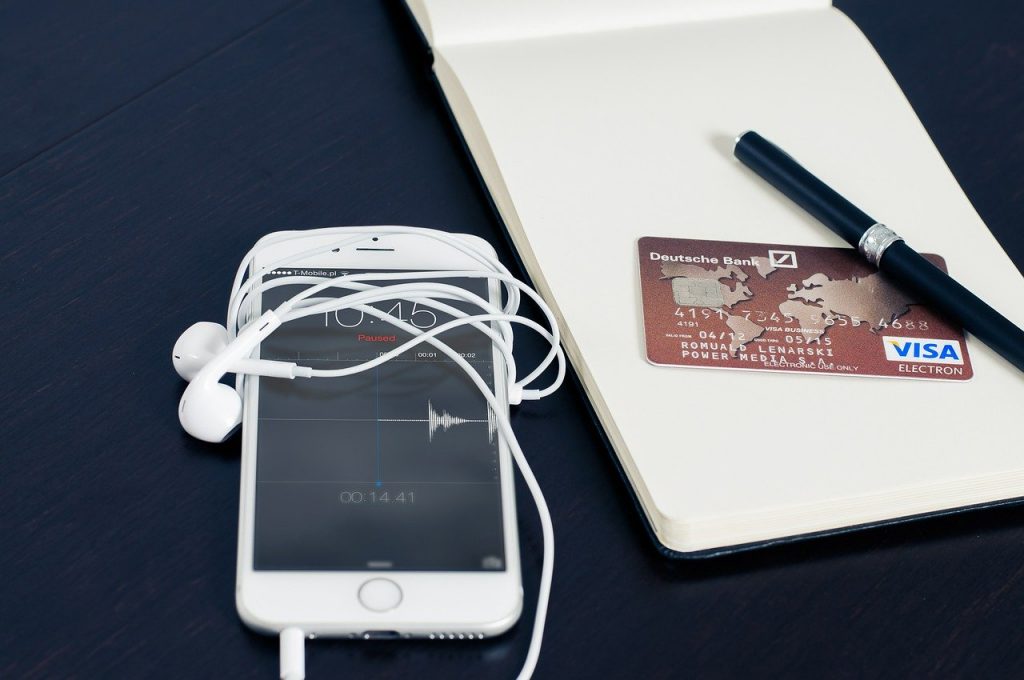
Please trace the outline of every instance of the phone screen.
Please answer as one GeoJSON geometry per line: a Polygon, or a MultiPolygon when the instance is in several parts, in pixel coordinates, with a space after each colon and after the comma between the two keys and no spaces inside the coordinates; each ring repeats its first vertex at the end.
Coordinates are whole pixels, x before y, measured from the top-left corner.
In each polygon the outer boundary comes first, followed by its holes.
{"type": "MultiPolygon", "coordinates": [[[[255,505],[254,570],[503,571],[505,564],[498,434],[495,418],[479,390],[461,368],[429,343],[423,343],[372,370],[340,378],[259,379],[255,505]]],[[[305,317],[285,324],[261,344],[261,358],[296,362],[316,368],[346,367],[372,359],[412,337],[383,320],[353,309],[305,317]]],[[[491,340],[478,330],[463,325],[438,336],[471,364],[492,390],[495,378],[491,340]]],[[[420,304],[396,300],[372,305],[421,329],[430,329],[452,317],[420,304]]],[[[272,309],[305,287],[298,285],[270,289],[262,295],[263,310],[272,309]]],[[[336,276],[361,270],[321,269],[284,269],[265,278],[294,275],[336,276]]],[[[488,299],[486,279],[443,279],[488,299]]],[[[463,311],[479,311],[460,301],[445,301],[463,311]]],[[[321,297],[345,294],[328,289],[321,297]]]]}

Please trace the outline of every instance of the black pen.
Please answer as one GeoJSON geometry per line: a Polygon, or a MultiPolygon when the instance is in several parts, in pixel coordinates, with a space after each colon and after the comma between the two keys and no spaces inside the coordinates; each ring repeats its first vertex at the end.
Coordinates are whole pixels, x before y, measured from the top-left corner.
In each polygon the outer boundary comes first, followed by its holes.
{"type": "Polygon", "coordinates": [[[812,174],[785,152],[752,130],[737,136],[733,154],[752,170],[857,249],[867,260],[890,278],[897,286],[961,326],[1020,370],[1024,372],[1024,331],[908,246],[897,233],[870,217],[812,174]]]}

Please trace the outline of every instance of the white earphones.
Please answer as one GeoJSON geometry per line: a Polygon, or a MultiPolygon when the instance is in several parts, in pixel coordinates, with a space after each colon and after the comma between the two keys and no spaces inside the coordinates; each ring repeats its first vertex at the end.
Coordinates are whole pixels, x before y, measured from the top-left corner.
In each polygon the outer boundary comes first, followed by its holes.
{"type": "MultiPolygon", "coordinates": [[[[172,354],[172,362],[177,373],[184,380],[191,381],[212,358],[225,350],[229,342],[227,329],[222,325],[211,322],[197,322],[188,328],[179,338],[175,344],[172,354]]],[[[291,378],[301,374],[296,363],[253,359],[239,359],[227,368],[227,372],[268,377],[291,378]]]]}
{"type": "Polygon", "coordinates": [[[436,230],[401,226],[344,227],[275,233],[263,238],[246,254],[236,275],[229,304],[226,326],[204,321],[192,325],[178,338],[171,355],[176,372],[189,383],[178,405],[180,425],[192,436],[210,442],[224,442],[241,425],[243,380],[246,375],[280,378],[342,377],[373,369],[421,343],[430,344],[462,368],[484,396],[537,505],[544,534],[544,557],[537,611],[530,648],[519,678],[530,678],[539,656],[553,569],[553,530],[546,502],[512,430],[506,408],[467,361],[437,336],[454,327],[468,325],[487,335],[506,361],[508,405],[545,397],[559,387],[565,376],[565,360],[554,315],[536,291],[515,278],[492,254],[455,235],[436,230]],[[343,369],[318,369],[293,363],[250,358],[260,343],[283,324],[301,317],[353,308],[400,329],[412,337],[408,341],[374,359],[343,369]],[[457,271],[409,271],[346,275],[330,278],[310,276],[282,276],[264,281],[262,274],[325,253],[391,234],[414,234],[444,243],[479,264],[482,268],[457,271]],[[551,345],[545,357],[526,377],[518,379],[513,351],[513,325],[523,325],[537,333],[551,345]],[[404,299],[454,318],[427,331],[377,309],[370,303],[404,299]],[[239,329],[239,319],[249,317],[255,296],[277,286],[303,284],[307,288],[239,329]],[[256,271],[249,271],[259,252],[270,244],[316,238],[319,245],[272,263],[256,271]],[[438,281],[448,278],[485,278],[500,282],[505,290],[505,304],[500,308],[466,289],[438,281]],[[517,313],[521,293],[533,299],[545,317],[547,328],[517,313]],[[552,384],[540,389],[529,387],[553,363],[557,372],[552,384]],[[457,299],[478,308],[471,314],[446,303],[457,299]],[[315,297],[329,289],[348,291],[340,297],[315,297]],[[227,373],[236,373],[235,388],[220,382],[227,373]]]}
{"type": "MultiPolygon", "coordinates": [[[[246,373],[244,361],[262,368],[259,363],[246,359],[260,342],[280,326],[281,322],[273,311],[269,311],[247,327],[230,343],[207,360],[190,381],[179,402],[179,421],[188,433],[204,441],[221,442],[228,438],[241,423],[242,401],[240,394],[233,388],[218,381],[228,372],[232,371],[246,373]]],[[[205,341],[210,337],[205,333],[192,335],[193,339],[198,336],[205,341]]],[[[176,345],[189,340],[187,330],[176,345]]],[[[185,356],[198,357],[198,351],[186,351],[185,356]]]]}

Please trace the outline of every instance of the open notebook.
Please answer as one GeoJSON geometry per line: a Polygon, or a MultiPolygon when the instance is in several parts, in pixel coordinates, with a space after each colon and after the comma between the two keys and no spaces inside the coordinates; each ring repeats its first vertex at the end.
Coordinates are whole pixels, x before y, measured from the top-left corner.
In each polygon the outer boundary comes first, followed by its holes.
{"type": "Polygon", "coordinates": [[[408,0],[409,7],[433,53],[435,73],[483,179],[530,276],[559,316],[567,351],[657,542],[672,554],[706,554],[1024,497],[1024,459],[1019,430],[1024,404],[1024,378],[980,343],[968,339],[974,377],[965,381],[811,375],[794,372],[715,370],[654,365],[647,359],[638,275],[638,242],[643,236],[836,247],[846,245],[731,158],[732,140],[743,129],[759,130],[919,249],[944,256],[949,272],[1017,323],[1024,324],[1024,280],[963,195],[900,90],[866,39],[846,17],[821,0],[438,0],[408,0]]]}

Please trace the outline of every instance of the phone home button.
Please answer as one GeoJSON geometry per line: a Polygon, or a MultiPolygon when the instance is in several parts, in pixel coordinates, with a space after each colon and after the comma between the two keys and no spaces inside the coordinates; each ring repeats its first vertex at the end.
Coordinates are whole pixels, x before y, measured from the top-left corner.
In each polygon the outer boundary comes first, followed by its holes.
{"type": "Polygon", "coordinates": [[[363,583],[360,587],[358,593],[358,599],[363,606],[372,611],[383,612],[393,609],[401,603],[403,595],[401,588],[393,581],[383,578],[374,578],[363,583]]]}

